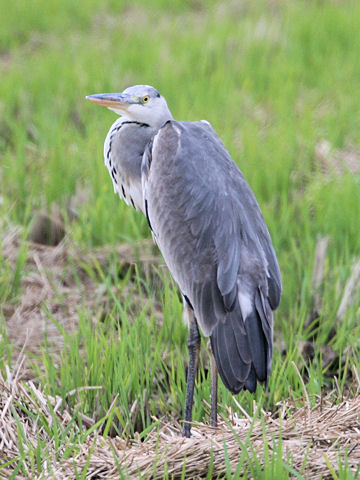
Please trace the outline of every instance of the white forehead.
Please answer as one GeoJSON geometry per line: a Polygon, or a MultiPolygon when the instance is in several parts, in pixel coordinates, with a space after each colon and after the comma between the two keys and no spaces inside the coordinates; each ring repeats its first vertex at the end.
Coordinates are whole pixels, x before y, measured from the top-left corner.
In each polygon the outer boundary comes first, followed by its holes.
{"type": "Polygon", "coordinates": [[[133,96],[141,97],[145,95],[148,95],[153,98],[157,97],[161,97],[159,93],[154,87],[146,85],[137,85],[129,87],[122,92],[125,94],[129,94],[133,96]]]}

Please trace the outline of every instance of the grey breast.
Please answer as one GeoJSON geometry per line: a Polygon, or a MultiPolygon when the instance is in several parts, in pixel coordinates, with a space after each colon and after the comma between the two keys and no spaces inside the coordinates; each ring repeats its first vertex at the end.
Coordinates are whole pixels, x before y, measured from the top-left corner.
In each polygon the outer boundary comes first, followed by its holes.
{"type": "Polygon", "coordinates": [[[114,130],[109,132],[108,150],[105,152],[105,162],[108,168],[114,184],[115,189],[124,200],[135,208],[144,211],[144,206],[141,181],[141,163],[145,148],[156,131],[148,125],[132,121],[125,121],[118,124],[114,124],[114,130]]]}

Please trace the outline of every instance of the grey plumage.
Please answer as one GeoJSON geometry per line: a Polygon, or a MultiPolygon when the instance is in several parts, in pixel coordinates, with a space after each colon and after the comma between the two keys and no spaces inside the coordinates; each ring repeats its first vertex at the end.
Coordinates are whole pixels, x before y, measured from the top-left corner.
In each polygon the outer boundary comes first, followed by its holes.
{"type": "Polygon", "coordinates": [[[112,126],[106,138],[104,146],[104,154],[105,164],[113,181],[114,191],[130,205],[137,209],[144,211],[143,207],[144,203],[142,191],[141,178],[141,166],[143,154],[148,143],[157,130],[152,128],[145,124],[120,118],[112,126]]]}
{"type": "Polygon", "coordinates": [[[153,87],[137,86],[126,90],[121,94],[93,95],[90,100],[105,105],[123,115],[111,128],[104,146],[105,161],[113,178],[115,190],[124,197],[122,190],[114,180],[112,169],[114,165],[118,176],[117,181],[126,186],[127,191],[137,192],[135,206],[146,214],[155,239],[170,271],[186,300],[193,310],[194,316],[204,335],[210,336],[212,349],[222,381],[231,392],[237,393],[243,388],[255,392],[257,382],[267,382],[270,374],[272,350],[273,311],[279,306],[281,294],[281,281],[279,268],[270,237],[258,204],[248,184],[216,133],[207,122],[181,122],[173,120],[165,101],[153,87]]]}
{"type": "Polygon", "coordinates": [[[234,394],[244,387],[253,365],[257,380],[266,381],[270,371],[271,360],[273,315],[270,305],[277,306],[280,300],[281,284],[279,269],[266,226],[255,198],[243,176],[212,128],[204,122],[182,122],[168,121],[156,135],[150,152],[149,148],[143,160],[143,179],[144,193],[148,206],[148,214],[156,240],[173,277],[193,307],[196,318],[204,334],[209,336],[222,380],[234,394]],[[238,295],[244,296],[243,309],[238,295]]]}

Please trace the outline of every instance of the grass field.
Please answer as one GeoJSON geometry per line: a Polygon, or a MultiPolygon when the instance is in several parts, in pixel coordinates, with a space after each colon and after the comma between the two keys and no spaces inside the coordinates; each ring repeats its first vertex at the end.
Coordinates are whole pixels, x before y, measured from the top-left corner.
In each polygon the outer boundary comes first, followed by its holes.
{"type": "MultiPolygon", "coordinates": [[[[309,396],[310,402],[335,388],[334,402],[352,393],[356,372],[360,372],[360,276],[354,267],[360,256],[360,3],[355,1],[234,1],[224,2],[195,0],[157,1],[67,0],[19,0],[10,3],[0,0],[0,231],[8,253],[13,239],[14,256],[0,251],[0,317],[2,330],[0,368],[4,378],[15,365],[21,345],[6,329],[27,291],[25,287],[36,272],[49,279],[52,298],[37,305],[45,338],[34,348],[27,344],[29,363],[23,378],[32,379],[47,395],[63,397],[75,420],[71,446],[66,454],[70,458],[95,426],[106,436],[133,437],[137,431],[144,437],[154,424],[153,417],[180,420],[184,401],[187,328],[182,324],[182,308],[174,285],[154,247],[136,247],[137,243],[151,238],[144,218],[116,198],[102,158],[103,140],[116,115],[84,101],[87,94],[120,91],[132,84],[152,84],[164,95],[175,118],[187,120],[207,119],[216,129],[255,192],[270,231],[281,268],[284,288],[282,302],[275,318],[275,347],[272,373],[267,394],[261,387],[254,396],[247,392],[235,398],[251,416],[255,406],[274,413],[278,402],[309,396]],[[46,264],[42,271],[29,239],[41,212],[62,217],[66,234],[64,248],[72,251],[57,270],[46,264]],[[321,237],[330,238],[319,284],[313,282],[316,245],[321,237]],[[71,329],[52,307],[57,302],[60,311],[76,289],[71,329]],[[118,263],[118,245],[125,243],[136,249],[130,264],[118,263]],[[65,293],[56,282],[71,276],[71,289],[65,293]],[[143,249],[155,260],[144,268],[143,249]],[[46,336],[47,329],[57,332],[56,345],[46,336]],[[75,396],[67,393],[88,386],[101,386],[101,390],[83,388],[75,396]],[[69,205],[75,205],[75,215],[69,215],[69,205]],[[83,418],[92,418],[90,429],[83,418]]],[[[50,455],[47,442],[26,443],[18,425],[19,453],[6,467],[9,478],[39,478],[50,455]]],[[[266,469],[256,468],[255,455],[248,458],[249,466],[237,478],[309,478],[302,472],[295,474],[289,457],[287,470],[275,455],[267,458],[266,469]]],[[[208,421],[207,410],[202,400],[210,398],[207,358],[204,354],[195,394],[194,421],[208,421]]],[[[338,463],[329,468],[329,479],[357,478],[346,455],[339,455],[338,463]]],[[[221,384],[219,396],[221,414],[227,416],[227,406],[241,414],[231,394],[221,384]]],[[[60,422],[46,425],[48,435],[61,444],[68,436],[60,422]]],[[[19,336],[25,334],[18,319],[19,336]]],[[[75,478],[88,478],[85,470],[75,478]]]]}

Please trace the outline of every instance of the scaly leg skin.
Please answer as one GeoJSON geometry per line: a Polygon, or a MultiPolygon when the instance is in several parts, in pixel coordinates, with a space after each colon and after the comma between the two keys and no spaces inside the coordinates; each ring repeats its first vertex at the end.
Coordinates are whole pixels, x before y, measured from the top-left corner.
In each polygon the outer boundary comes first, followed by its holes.
{"type": "Polygon", "coordinates": [[[210,359],[211,381],[211,427],[217,427],[217,401],[218,379],[218,372],[214,356],[210,346],[210,359]]]}
{"type": "Polygon", "coordinates": [[[193,398],[195,382],[195,377],[199,359],[199,355],[201,338],[195,317],[193,311],[189,307],[184,305],[184,308],[188,308],[189,328],[188,346],[189,354],[189,363],[188,368],[187,383],[185,407],[183,430],[183,435],[189,439],[190,436],[192,416],[193,398]]]}

